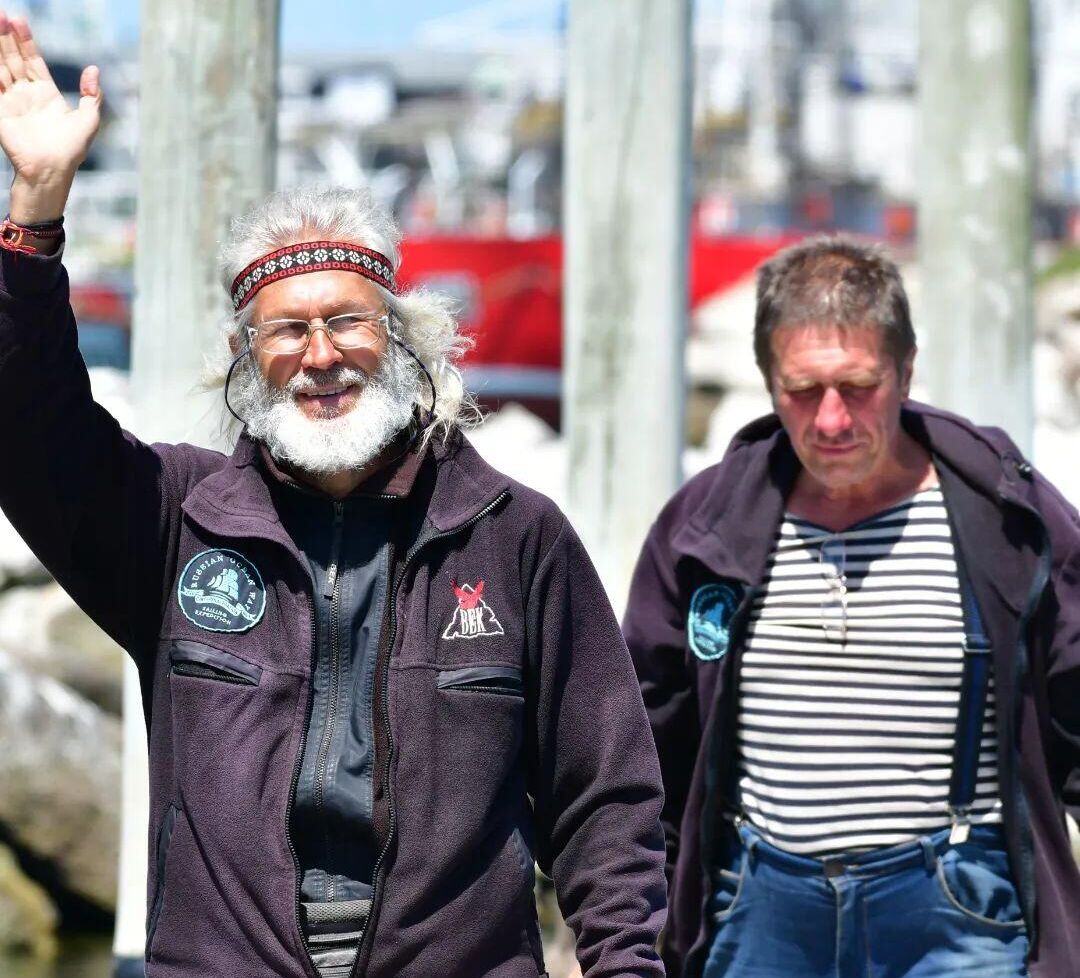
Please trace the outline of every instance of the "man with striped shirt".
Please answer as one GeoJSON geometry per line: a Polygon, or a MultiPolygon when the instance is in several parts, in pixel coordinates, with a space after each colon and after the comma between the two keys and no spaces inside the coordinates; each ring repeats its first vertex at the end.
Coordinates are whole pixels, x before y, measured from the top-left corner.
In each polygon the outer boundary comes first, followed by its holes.
{"type": "Polygon", "coordinates": [[[664,952],[669,974],[698,978],[1006,978],[1080,975],[1080,878],[1070,853],[1064,812],[1080,812],[1080,532],[1076,511],[1025,461],[1005,434],[908,400],[916,351],[907,298],[896,266],[878,251],[843,238],[822,237],[786,249],[760,269],[754,343],[775,412],[739,432],[721,463],[693,479],[665,507],[646,541],[634,579],[625,624],[664,771],[670,917],[664,952]]]}

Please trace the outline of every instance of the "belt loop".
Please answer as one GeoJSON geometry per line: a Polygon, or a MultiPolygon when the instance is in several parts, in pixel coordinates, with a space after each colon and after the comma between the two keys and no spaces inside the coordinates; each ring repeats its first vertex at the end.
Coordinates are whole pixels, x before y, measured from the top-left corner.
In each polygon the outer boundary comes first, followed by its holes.
{"type": "Polygon", "coordinates": [[[925,836],[921,836],[919,840],[923,853],[926,866],[928,872],[934,872],[936,868],[937,855],[934,846],[929,837],[925,836]]]}
{"type": "Polygon", "coordinates": [[[744,842],[747,858],[748,861],[754,860],[760,839],[756,832],[748,831],[744,837],[744,842]]]}

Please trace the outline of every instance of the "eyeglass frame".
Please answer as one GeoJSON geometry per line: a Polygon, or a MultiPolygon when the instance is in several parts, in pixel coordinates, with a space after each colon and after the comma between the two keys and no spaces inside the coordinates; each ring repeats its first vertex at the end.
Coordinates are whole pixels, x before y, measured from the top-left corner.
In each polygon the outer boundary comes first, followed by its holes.
{"type": "Polygon", "coordinates": [[[395,338],[390,326],[394,314],[388,309],[374,319],[378,326],[378,332],[374,333],[372,341],[361,345],[341,347],[337,344],[331,324],[334,320],[359,315],[355,312],[341,313],[327,318],[317,317],[307,320],[297,317],[286,317],[264,321],[256,325],[246,327],[250,348],[257,349],[269,356],[296,356],[307,352],[313,333],[319,330],[326,332],[328,340],[334,348],[340,352],[362,349],[369,349],[376,345],[380,337],[395,338]],[[300,349],[291,351],[281,351],[269,350],[256,344],[259,332],[264,326],[274,323],[300,323],[305,322],[307,326],[306,340],[300,349]],[[318,320],[323,324],[317,327],[312,324],[318,320]]]}
{"type": "Polygon", "coordinates": [[[827,639],[831,639],[830,628],[836,625],[830,625],[826,609],[826,604],[831,604],[838,598],[841,611],[841,619],[839,627],[841,644],[846,643],[847,631],[847,597],[848,593],[846,571],[846,547],[843,537],[838,534],[833,534],[822,542],[819,549],[819,568],[830,592],[828,597],[822,601],[820,609],[821,623],[827,639]],[[840,549],[840,558],[838,564],[832,560],[826,561],[826,548],[831,544],[838,544],[840,549]],[[826,572],[827,564],[831,570],[826,572]]]}

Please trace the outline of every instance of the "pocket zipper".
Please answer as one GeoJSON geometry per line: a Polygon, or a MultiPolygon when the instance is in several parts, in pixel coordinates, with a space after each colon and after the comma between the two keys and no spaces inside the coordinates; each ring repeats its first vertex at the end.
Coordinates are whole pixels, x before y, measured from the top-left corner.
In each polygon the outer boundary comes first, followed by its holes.
{"type": "Polygon", "coordinates": [[[521,671],[513,667],[467,667],[458,669],[440,671],[437,675],[436,682],[437,688],[446,690],[487,692],[499,695],[516,696],[523,696],[524,692],[521,671]]]}
{"type": "Polygon", "coordinates": [[[254,686],[259,685],[250,678],[224,669],[205,664],[182,660],[172,662],[171,673],[182,676],[200,678],[240,685],[254,686]]]}

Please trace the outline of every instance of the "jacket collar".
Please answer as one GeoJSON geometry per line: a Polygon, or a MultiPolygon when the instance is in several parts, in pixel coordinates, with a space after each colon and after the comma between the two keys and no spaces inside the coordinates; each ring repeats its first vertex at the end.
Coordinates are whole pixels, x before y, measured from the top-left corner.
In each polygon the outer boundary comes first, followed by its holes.
{"type": "Polygon", "coordinates": [[[715,575],[753,584],[762,578],[772,544],[772,536],[781,519],[785,503],[799,471],[799,464],[786,433],[775,415],[769,415],[749,424],[736,434],[715,474],[714,480],[704,500],[676,532],[674,543],[677,549],[700,562],[715,575]]]}
{"type": "MultiPolygon", "coordinates": [[[[389,460],[357,486],[348,497],[390,496],[404,498],[411,493],[416,482],[427,449],[426,445],[414,445],[411,430],[402,431],[385,450],[389,460]]],[[[307,483],[302,482],[280,467],[265,444],[258,443],[258,460],[264,469],[269,482],[289,487],[312,496],[327,498],[325,493],[307,483]]]]}
{"type": "MultiPolygon", "coordinates": [[[[405,459],[389,472],[380,473],[364,483],[363,490],[370,492],[377,483],[383,487],[377,491],[395,494],[406,486],[430,489],[426,518],[438,532],[452,531],[481,513],[511,487],[510,480],[486,463],[463,435],[456,431],[445,442],[433,438],[422,452],[409,453],[416,458],[405,459]]],[[[277,476],[266,466],[260,445],[245,434],[239,438],[232,454],[223,467],[205,478],[192,489],[182,504],[183,511],[195,522],[214,533],[232,537],[268,537],[294,549],[279,519],[269,484],[282,474],[274,466],[277,476]]]]}
{"type": "MultiPolygon", "coordinates": [[[[689,519],[675,532],[674,544],[678,551],[702,563],[713,574],[750,584],[760,582],[787,499],[801,468],[788,437],[775,413],[750,423],[735,435],[720,465],[716,467],[708,493],[689,519]]],[[[901,422],[907,432],[929,450],[948,490],[974,493],[993,506],[1002,500],[1035,512],[1030,470],[1009,438],[994,429],[982,429],[953,414],[910,400],[902,409],[901,422]]]]}

